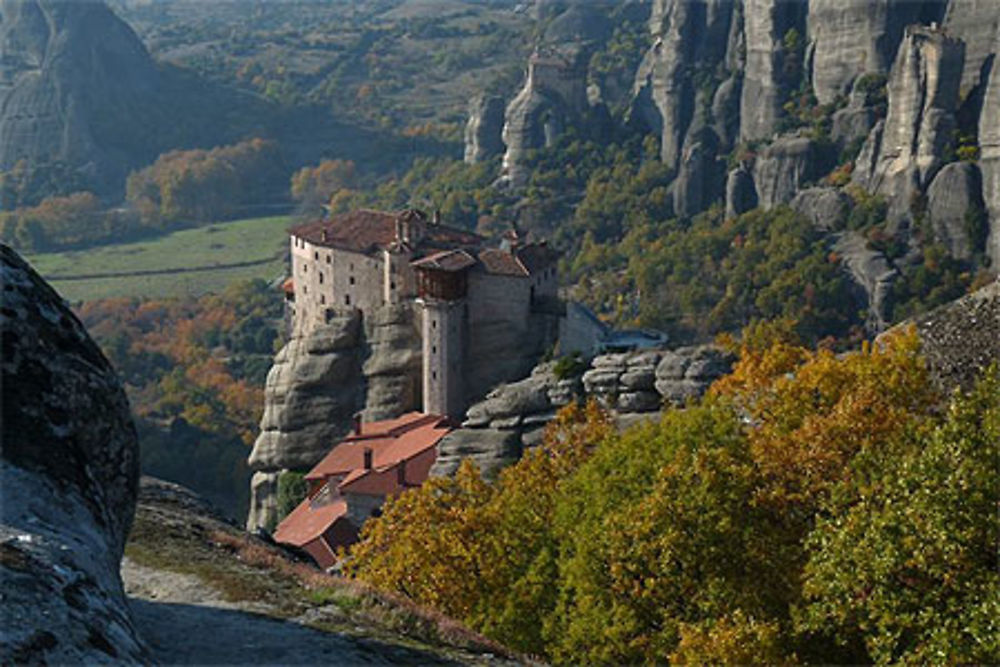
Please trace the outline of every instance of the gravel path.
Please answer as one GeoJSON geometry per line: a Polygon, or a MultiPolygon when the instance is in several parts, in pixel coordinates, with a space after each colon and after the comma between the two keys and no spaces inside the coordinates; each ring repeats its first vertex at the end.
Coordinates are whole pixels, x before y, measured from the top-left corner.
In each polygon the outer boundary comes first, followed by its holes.
{"type": "Polygon", "coordinates": [[[317,630],[295,623],[265,616],[267,605],[225,602],[217,592],[196,577],[143,567],[125,558],[122,564],[122,575],[137,631],[147,644],[154,659],[163,664],[262,665],[323,664],[348,665],[375,664],[443,664],[440,657],[409,649],[317,630]]]}

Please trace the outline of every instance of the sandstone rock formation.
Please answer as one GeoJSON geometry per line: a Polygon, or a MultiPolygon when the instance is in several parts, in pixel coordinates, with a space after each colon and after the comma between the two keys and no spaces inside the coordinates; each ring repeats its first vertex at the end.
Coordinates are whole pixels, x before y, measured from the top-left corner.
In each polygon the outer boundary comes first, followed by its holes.
{"type": "Polygon", "coordinates": [[[851,198],[841,190],[833,187],[814,187],[799,191],[790,203],[791,208],[808,219],[816,229],[827,231],[835,231],[843,228],[847,220],[852,204],[851,198]]]}
{"type": "Polygon", "coordinates": [[[890,0],[809,0],[807,21],[813,90],[819,102],[825,104],[833,102],[838,96],[846,94],[857,77],[866,73],[887,73],[892,64],[905,26],[919,21],[922,8],[921,2],[890,0]]]}
{"type": "Polygon", "coordinates": [[[883,331],[888,323],[892,284],[899,275],[897,270],[882,253],[868,247],[867,239],[855,232],[845,232],[838,235],[832,249],[838,255],[854,281],[863,292],[868,305],[867,312],[866,327],[869,333],[873,334],[883,331]]]}
{"type": "Polygon", "coordinates": [[[745,0],[743,13],[746,59],[741,102],[741,139],[749,141],[770,138],[775,132],[788,91],[798,83],[790,77],[795,65],[794,61],[795,55],[786,48],[786,36],[794,29],[800,38],[804,38],[805,31],[803,11],[807,4],[780,0],[745,0]]]}
{"type": "Polygon", "coordinates": [[[137,437],[124,391],[111,366],[61,298],[13,250],[0,245],[0,283],[3,287],[0,326],[2,333],[2,431],[0,530],[0,575],[3,581],[3,626],[0,630],[0,662],[7,664],[80,663],[146,663],[146,651],[134,633],[118,570],[134,511],[139,474],[137,437]]]}
{"type": "Polygon", "coordinates": [[[995,281],[975,292],[894,327],[897,330],[913,324],[916,328],[932,379],[946,393],[957,387],[969,389],[983,370],[1000,358],[1000,281],[995,281]]]}
{"type": "Polygon", "coordinates": [[[761,208],[769,209],[781,204],[790,202],[800,188],[817,179],[825,172],[829,161],[824,149],[811,139],[804,137],[781,137],[766,148],[757,159],[754,168],[754,180],[761,208]]]}
{"type": "Polygon", "coordinates": [[[896,219],[908,218],[913,200],[924,191],[946,160],[946,156],[954,147],[959,90],[964,59],[964,44],[941,30],[919,26],[908,26],[890,76],[888,87],[888,114],[884,124],[876,126],[869,138],[855,173],[855,181],[871,191],[885,196],[890,202],[890,214],[896,219]]]}
{"type": "Polygon", "coordinates": [[[120,186],[128,169],[154,156],[161,130],[159,116],[153,113],[161,82],[160,72],[135,34],[100,1],[67,2],[59,0],[4,0],[0,5],[0,53],[4,54],[0,70],[0,169],[9,169],[21,158],[31,167],[60,162],[79,172],[88,184],[99,189],[120,186]]]}
{"type": "Polygon", "coordinates": [[[468,119],[465,131],[465,146],[464,161],[469,164],[473,164],[485,161],[504,152],[502,137],[505,107],[503,98],[495,96],[480,95],[472,99],[469,104],[468,119]]]}
{"type": "Polygon", "coordinates": [[[1000,65],[995,60],[1000,51],[1000,29],[998,29],[994,40],[994,53],[979,121],[980,166],[983,182],[983,196],[989,215],[990,229],[987,241],[987,253],[994,267],[1000,266],[1000,124],[997,120],[1000,116],[1000,65]]]}
{"type": "MultiPolygon", "coordinates": [[[[650,26],[654,44],[645,56],[637,72],[632,114],[642,120],[643,125],[660,136],[662,162],[676,167],[681,164],[683,148],[697,107],[712,104],[711,90],[697,90],[691,75],[694,69],[709,77],[723,64],[726,56],[735,3],[724,0],[656,0],[653,4],[650,26]]],[[[719,101],[720,112],[733,116],[727,108],[727,97],[719,101]]]]}
{"type": "Polygon", "coordinates": [[[361,318],[356,314],[334,318],[305,336],[295,331],[290,340],[278,353],[268,374],[265,390],[265,404],[260,426],[261,430],[248,461],[254,473],[251,483],[251,505],[247,524],[249,529],[266,528],[276,520],[276,484],[281,472],[288,469],[309,469],[350,429],[353,415],[363,407],[364,389],[362,382],[361,318]]]}
{"type": "Polygon", "coordinates": [[[568,126],[580,124],[582,116],[588,107],[586,88],[588,51],[580,45],[572,44],[558,47],[549,47],[534,53],[529,62],[526,83],[506,108],[502,139],[506,147],[503,159],[503,171],[506,181],[517,188],[524,185],[528,176],[522,163],[526,151],[552,145],[568,126]]]}
{"type": "Polygon", "coordinates": [[[716,346],[704,345],[667,350],[643,350],[599,355],[584,369],[559,372],[557,362],[545,362],[535,367],[529,376],[519,381],[499,386],[482,401],[469,408],[463,426],[442,439],[438,446],[438,457],[430,474],[437,476],[452,475],[464,458],[471,458],[485,475],[491,475],[518,458],[523,450],[539,444],[544,426],[554,418],[557,410],[575,400],[592,397],[614,412],[622,424],[634,423],[636,415],[654,415],[667,402],[681,406],[688,398],[701,396],[714,380],[729,372],[734,358],[716,346]]]}
{"type": "Polygon", "coordinates": [[[996,38],[1000,29],[1000,12],[994,0],[949,0],[943,21],[943,25],[950,34],[962,40],[966,44],[965,63],[962,75],[961,92],[963,97],[977,86],[985,83],[983,73],[988,74],[997,53],[996,38]]]}
{"type": "Polygon", "coordinates": [[[970,237],[970,233],[975,235],[978,230],[970,229],[970,223],[983,215],[982,189],[981,176],[977,166],[967,162],[955,162],[947,165],[940,170],[927,190],[927,216],[933,229],[935,240],[945,245],[953,257],[964,259],[971,259],[973,253],[982,250],[978,245],[982,239],[970,237]]]}

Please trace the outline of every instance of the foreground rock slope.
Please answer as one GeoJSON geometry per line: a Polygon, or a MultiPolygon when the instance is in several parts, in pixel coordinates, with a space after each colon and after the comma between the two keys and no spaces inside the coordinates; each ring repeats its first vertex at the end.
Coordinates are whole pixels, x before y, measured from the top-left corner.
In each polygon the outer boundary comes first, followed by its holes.
{"type": "Polygon", "coordinates": [[[139,471],[137,438],[126,397],[113,369],[61,298],[10,248],[0,245],[2,300],[0,327],[2,334],[2,432],[0,546],[0,570],[3,582],[2,623],[0,627],[0,661],[4,664],[39,663],[147,663],[148,657],[134,630],[119,578],[119,563],[134,512],[139,471]]]}

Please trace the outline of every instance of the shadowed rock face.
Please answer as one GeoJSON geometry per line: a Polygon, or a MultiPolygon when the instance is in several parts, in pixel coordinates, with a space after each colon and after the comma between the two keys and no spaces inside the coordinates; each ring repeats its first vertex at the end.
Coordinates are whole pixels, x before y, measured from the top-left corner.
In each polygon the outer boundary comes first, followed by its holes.
{"type": "Polygon", "coordinates": [[[0,52],[4,57],[0,69],[0,168],[7,169],[23,158],[30,167],[59,162],[79,171],[87,182],[100,190],[118,184],[130,168],[153,154],[152,145],[162,130],[148,113],[154,105],[151,100],[160,83],[159,71],[137,36],[102,3],[94,0],[3,0],[0,4],[0,52]]]}
{"type": "MultiPolygon", "coordinates": [[[[990,217],[990,230],[987,242],[987,253],[995,266],[1000,266],[1000,121],[996,120],[1000,117],[1000,64],[993,57],[980,118],[979,132],[980,154],[980,166],[983,182],[983,197],[990,217]]],[[[994,40],[994,53],[1000,53],[1000,29],[998,29],[994,40]]]]}
{"type": "Polygon", "coordinates": [[[138,662],[146,656],[134,635],[117,570],[135,508],[139,470],[137,438],[124,392],[112,368],[60,297],[10,248],[0,245],[2,300],[0,327],[2,334],[2,439],[0,552],[3,586],[3,626],[0,632],[0,663],[49,662],[61,663],[138,662]]]}
{"type": "Polygon", "coordinates": [[[465,150],[464,159],[466,163],[473,164],[487,160],[503,153],[504,147],[501,136],[503,131],[505,105],[502,98],[494,96],[477,96],[470,102],[468,119],[465,132],[465,150]]]}

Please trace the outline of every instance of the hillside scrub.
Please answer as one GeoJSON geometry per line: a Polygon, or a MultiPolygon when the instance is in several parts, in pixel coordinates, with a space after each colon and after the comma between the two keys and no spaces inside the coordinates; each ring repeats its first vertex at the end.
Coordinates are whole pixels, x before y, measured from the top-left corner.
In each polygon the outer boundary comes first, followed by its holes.
{"type": "Polygon", "coordinates": [[[500,642],[558,663],[714,662],[725,663],[988,661],[996,654],[995,601],[1000,583],[994,547],[1000,534],[994,510],[1000,498],[987,461],[998,458],[1000,400],[995,366],[971,394],[941,397],[933,390],[913,332],[840,357],[826,350],[814,351],[760,331],[746,340],[733,374],[718,382],[704,400],[664,412],[663,420],[616,434],[595,405],[569,407],[547,431],[545,444],[503,472],[495,485],[484,482],[467,462],[453,479],[435,480],[388,502],[381,517],[366,524],[361,542],[350,551],[349,572],[362,580],[452,615],[500,642]]]}

